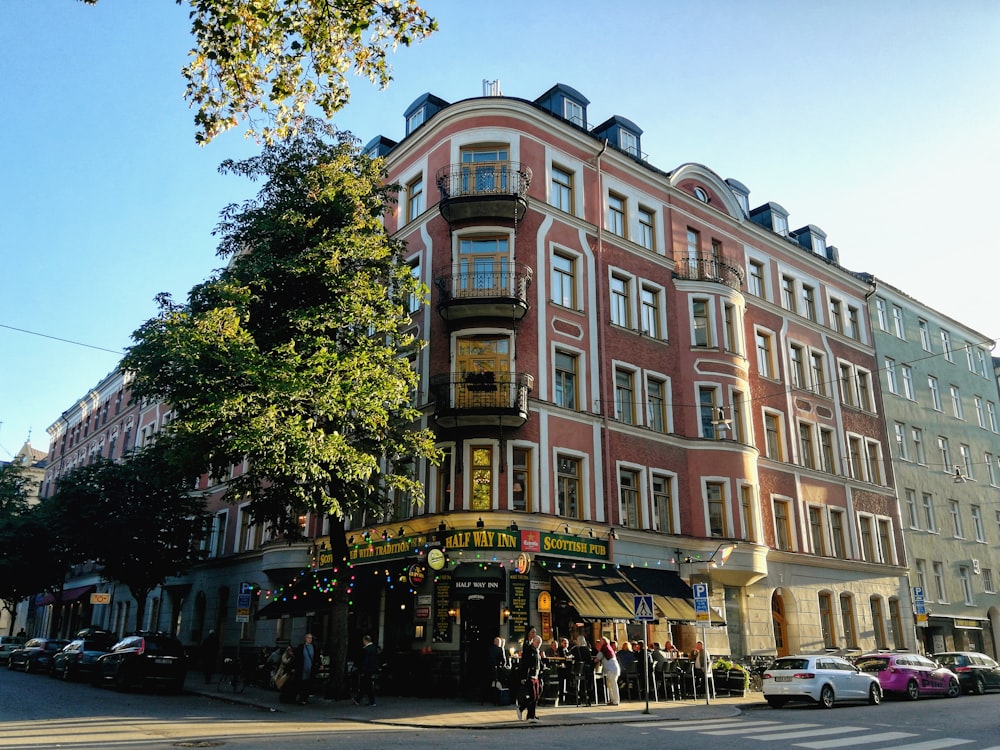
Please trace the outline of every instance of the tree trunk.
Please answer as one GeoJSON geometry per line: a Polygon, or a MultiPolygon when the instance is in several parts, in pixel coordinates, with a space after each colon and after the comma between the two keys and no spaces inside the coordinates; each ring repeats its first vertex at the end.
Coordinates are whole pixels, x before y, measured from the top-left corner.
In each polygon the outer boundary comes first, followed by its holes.
{"type": "Polygon", "coordinates": [[[136,587],[128,586],[130,592],[137,603],[135,625],[135,632],[142,630],[141,625],[144,619],[147,598],[151,589],[148,587],[136,587]]]}
{"type": "Polygon", "coordinates": [[[330,655],[330,696],[335,699],[349,698],[351,687],[346,671],[348,648],[348,587],[350,580],[350,572],[347,566],[348,552],[343,518],[331,514],[329,528],[334,573],[332,577],[336,582],[333,592],[333,602],[331,606],[331,625],[329,637],[330,655]]]}

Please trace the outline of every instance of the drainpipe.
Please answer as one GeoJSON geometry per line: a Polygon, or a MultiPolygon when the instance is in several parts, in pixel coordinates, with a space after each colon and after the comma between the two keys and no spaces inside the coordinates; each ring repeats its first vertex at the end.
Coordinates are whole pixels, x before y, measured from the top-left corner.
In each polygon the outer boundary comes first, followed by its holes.
{"type": "MultiPolygon", "coordinates": [[[[603,256],[603,185],[602,158],[608,146],[608,139],[604,138],[601,149],[596,156],[595,161],[597,171],[598,185],[599,213],[597,219],[597,243],[596,254],[598,258],[603,256]]],[[[602,462],[605,492],[604,500],[608,511],[607,491],[617,485],[610,482],[610,470],[607,446],[607,437],[609,428],[607,408],[610,402],[605,402],[602,398],[599,402],[601,409],[602,423],[601,440],[602,462]]],[[[604,326],[599,321],[597,330],[599,358],[603,359],[605,344],[604,326]]],[[[598,302],[600,298],[599,293],[594,308],[599,312],[601,308],[598,302]]],[[[609,527],[612,523],[609,512],[607,520],[609,527]]],[[[594,281],[594,286],[598,289],[603,288],[594,281]]],[[[615,508],[619,505],[615,494],[616,500],[615,508]]],[[[610,551],[613,555],[613,546],[610,551]]],[[[595,271],[597,265],[595,260],[595,271]]],[[[609,535],[609,546],[611,541],[609,535]]]]}

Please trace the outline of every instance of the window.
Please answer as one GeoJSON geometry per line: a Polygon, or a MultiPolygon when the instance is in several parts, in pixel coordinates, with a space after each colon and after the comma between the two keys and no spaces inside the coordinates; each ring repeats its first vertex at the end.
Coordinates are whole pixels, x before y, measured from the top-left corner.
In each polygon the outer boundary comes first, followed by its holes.
{"type": "Polygon", "coordinates": [[[584,127],[584,113],[583,108],[578,102],[565,98],[563,101],[563,115],[565,119],[581,127],[584,127]]]}
{"type": "Polygon", "coordinates": [[[409,183],[407,187],[407,221],[414,221],[424,210],[424,185],[422,176],[409,183]]]}
{"type": "Polygon", "coordinates": [[[793,278],[788,276],[782,276],[781,280],[782,298],[782,302],[784,307],[791,312],[797,312],[797,308],[795,294],[795,282],[793,278]]]}
{"type": "Polygon", "coordinates": [[[807,423],[799,423],[799,444],[801,465],[807,468],[812,469],[816,468],[814,452],[814,426],[807,423]]]}
{"type": "Polygon", "coordinates": [[[741,391],[731,391],[731,407],[730,416],[732,420],[733,439],[746,445],[749,441],[749,437],[747,432],[745,416],[746,412],[746,397],[741,391]]]}
{"type": "Polygon", "coordinates": [[[907,514],[907,522],[910,528],[919,529],[919,519],[917,505],[917,501],[916,490],[907,487],[904,491],[904,502],[907,514]]]}
{"type": "Polygon", "coordinates": [[[781,435],[781,419],[780,414],[772,412],[764,412],[764,418],[765,440],[765,453],[766,457],[776,460],[783,460],[783,455],[781,435]]]}
{"type": "Polygon", "coordinates": [[[926,562],[922,559],[915,559],[915,569],[917,585],[923,590],[925,597],[929,598],[931,593],[928,588],[927,584],[926,567],[926,562]]]}
{"type": "Polygon", "coordinates": [[[576,262],[574,258],[557,253],[552,258],[551,282],[552,290],[552,301],[564,307],[576,310],[576,262]]]}
{"type": "Polygon", "coordinates": [[[653,510],[657,525],[657,531],[674,534],[680,532],[675,523],[672,487],[672,481],[669,477],[653,475],[652,480],[652,492],[653,510]]]}
{"type": "Polygon", "coordinates": [[[996,408],[993,402],[987,402],[986,406],[988,421],[991,431],[998,434],[998,425],[996,412],[996,408]]]}
{"type": "Polygon", "coordinates": [[[699,278],[700,248],[700,233],[696,230],[687,227],[686,234],[686,247],[688,270],[689,275],[693,278],[699,278]]]}
{"type": "Polygon", "coordinates": [[[900,369],[902,382],[903,392],[904,397],[910,400],[915,400],[915,393],[912,367],[907,364],[902,364],[900,369]]]}
{"type": "Polygon", "coordinates": [[[471,475],[470,506],[471,510],[491,510],[493,506],[493,489],[494,483],[493,450],[491,446],[480,446],[472,446],[471,453],[471,460],[472,466],[471,475]]]}
{"type": "Polygon", "coordinates": [[[839,300],[831,299],[829,305],[829,322],[832,329],[839,333],[843,333],[843,303],[839,300]]]}
{"type": "Polygon", "coordinates": [[[810,540],[814,554],[825,556],[828,554],[824,531],[823,515],[822,508],[814,506],[810,506],[808,510],[810,531],[810,540]]]}
{"type": "Polygon", "coordinates": [[[858,307],[848,305],[848,314],[849,334],[851,338],[860,341],[861,339],[860,312],[858,307]]]}
{"type": "Polygon", "coordinates": [[[425,110],[424,106],[411,113],[407,119],[406,124],[406,130],[407,134],[411,133],[424,122],[425,110]]]}
{"type": "Polygon", "coordinates": [[[960,444],[960,454],[964,468],[964,474],[967,479],[975,480],[972,469],[971,447],[965,444],[960,444]]]}
{"type": "Polygon", "coordinates": [[[772,379],[777,379],[777,374],[774,362],[774,357],[773,336],[768,332],[757,330],[755,335],[756,341],[758,370],[761,377],[772,379]]]}
{"type": "Polygon", "coordinates": [[[699,347],[710,347],[714,345],[710,316],[709,304],[707,300],[701,299],[694,299],[692,302],[692,325],[693,345],[699,347]]]}
{"type": "Polygon", "coordinates": [[[850,406],[857,406],[857,392],[854,377],[854,373],[853,368],[848,364],[842,362],[839,366],[839,381],[841,393],[841,399],[844,404],[850,406]]]}
{"type": "Polygon", "coordinates": [[[896,305],[892,305],[892,315],[895,334],[898,338],[906,340],[902,309],[896,305]]]}
{"type": "Polygon", "coordinates": [[[978,426],[985,429],[986,427],[984,403],[980,396],[976,395],[974,398],[974,405],[976,413],[978,426]]]}
{"type": "Polygon", "coordinates": [[[740,485],[740,500],[743,528],[743,538],[752,541],[756,541],[757,537],[755,525],[754,498],[753,489],[752,485],[740,485]]]}
{"type": "Polygon", "coordinates": [[[803,284],[802,287],[803,309],[803,315],[811,321],[817,321],[817,314],[815,292],[815,288],[811,286],[803,284]]]}
{"type": "MultiPolygon", "coordinates": [[[[407,304],[409,312],[412,313],[419,311],[423,303],[420,294],[415,292],[409,296],[407,304]]],[[[418,283],[422,283],[420,258],[415,258],[410,263],[410,274],[418,283]]]]}
{"type": "Polygon", "coordinates": [[[790,507],[788,502],[783,500],[774,500],[773,505],[775,532],[775,541],[777,549],[784,551],[793,551],[792,544],[790,513],[790,507]]]}
{"type": "Polygon", "coordinates": [[[577,370],[578,358],[577,354],[561,351],[556,351],[554,361],[555,372],[554,395],[556,404],[561,407],[574,410],[578,408],[577,399],[577,370]]]}
{"type": "Polygon", "coordinates": [[[881,445],[878,441],[872,440],[865,440],[866,456],[866,467],[869,481],[874,484],[884,485],[883,476],[881,450],[881,445]]]}
{"type": "Polygon", "coordinates": [[[810,372],[811,388],[813,392],[821,396],[827,396],[826,376],[825,367],[825,359],[823,354],[819,352],[810,352],[810,372]]]}
{"type": "Polygon", "coordinates": [[[874,412],[874,403],[872,398],[871,379],[870,373],[858,369],[857,374],[858,404],[859,408],[870,412],[874,412]]]}
{"type": "Polygon", "coordinates": [[[926,465],[926,457],[922,432],[922,429],[915,427],[911,431],[911,435],[914,451],[914,460],[919,464],[926,465]]]}
{"type": "Polygon", "coordinates": [[[640,291],[640,322],[642,334],[658,339],[662,339],[661,322],[661,297],[660,290],[644,286],[640,291]]]}
{"type": "Polygon", "coordinates": [[[865,479],[864,475],[862,459],[862,442],[860,437],[856,436],[848,436],[847,440],[849,464],[852,478],[862,481],[865,479]]]}
{"type": "Polygon", "coordinates": [[[970,510],[973,523],[975,538],[977,542],[985,542],[985,532],[981,507],[978,505],[971,505],[970,510]]]}
{"type": "Polygon", "coordinates": [[[948,438],[943,436],[938,436],[937,441],[937,445],[942,467],[945,472],[952,473],[953,464],[951,459],[950,446],[948,438]]]}
{"type": "Polygon", "coordinates": [[[964,346],[967,358],[967,365],[970,372],[977,373],[974,351],[972,344],[966,343],[964,346]]]}
{"type": "Polygon", "coordinates": [[[986,353],[982,348],[978,348],[976,352],[978,364],[978,372],[983,378],[988,378],[989,376],[986,363],[987,357],[986,353]]]}
{"type": "Polygon", "coordinates": [[[879,561],[886,564],[892,564],[896,561],[893,552],[892,525],[888,519],[880,518],[876,520],[879,538],[879,561]]]}
{"type": "Polygon", "coordinates": [[[727,302],[723,302],[724,319],[723,326],[724,347],[726,352],[740,353],[741,351],[739,332],[740,328],[737,322],[738,313],[735,306],[727,302]]]}
{"type": "Polygon", "coordinates": [[[905,461],[909,461],[909,446],[905,439],[906,428],[904,423],[894,422],[893,427],[894,436],[900,459],[905,461]]]}
{"type": "Polygon", "coordinates": [[[820,621],[824,644],[824,647],[828,649],[837,649],[836,633],[834,629],[832,595],[827,592],[820,592],[818,597],[820,621]]]}
{"type": "Polygon", "coordinates": [[[631,371],[619,368],[615,369],[615,416],[619,421],[629,424],[635,424],[634,403],[634,376],[631,371]]]}
{"type": "Polygon", "coordinates": [[[830,545],[833,549],[834,556],[843,560],[847,558],[847,543],[844,534],[844,510],[830,508],[830,545]]]}
{"type": "Polygon", "coordinates": [[[508,191],[509,151],[506,147],[486,147],[480,148],[463,149],[461,153],[462,170],[460,190],[462,195],[492,194],[508,191]]]}
{"type": "Polygon", "coordinates": [[[581,472],[581,467],[579,459],[563,456],[557,456],[557,500],[558,504],[557,511],[558,515],[571,518],[581,518],[580,492],[581,472]]]}
{"type": "Polygon", "coordinates": [[[622,237],[626,237],[626,203],[625,198],[610,192],[608,196],[607,224],[606,229],[612,233],[622,237]]]}
{"type": "Polygon", "coordinates": [[[830,473],[835,473],[836,465],[834,449],[833,431],[828,428],[821,427],[819,431],[820,437],[820,469],[825,472],[830,473]]]}
{"type": "Polygon", "coordinates": [[[550,202],[556,208],[568,213],[573,213],[573,174],[559,167],[553,165],[551,171],[550,202]]]}
{"type": "Polygon", "coordinates": [[[889,330],[887,307],[885,300],[876,297],[876,306],[877,322],[880,330],[885,331],[889,330]]]}
{"type": "Polygon", "coordinates": [[[926,320],[920,319],[918,321],[918,327],[921,346],[924,351],[931,352],[932,350],[930,333],[928,324],[926,320]]]}
{"type": "Polygon", "coordinates": [[[510,265],[509,236],[483,235],[460,238],[459,243],[459,288],[451,290],[457,296],[467,296],[478,297],[485,296],[506,295],[510,294],[510,265]]]}
{"type": "Polygon", "coordinates": [[[709,529],[711,537],[728,537],[727,528],[726,497],[725,487],[722,483],[708,482],[705,487],[708,510],[709,529]]]}
{"type": "Polygon", "coordinates": [[[885,360],[885,371],[887,382],[887,387],[890,392],[897,395],[899,391],[898,380],[895,361],[892,359],[887,357],[885,360]]]}
{"type": "Polygon", "coordinates": [[[716,426],[717,416],[718,412],[717,403],[718,392],[716,387],[704,387],[699,387],[699,401],[700,429],[701,437],[709,439],[720,439],[725,437],[725,433],[719,434],[720,430],[717,433],[716,426]]]}
{"type": "Polygon", "coordinates": [[[532,496],[531,487],[531,468],[534,464],[531,449],[514,448],[512,452],[512,510],[527,512],[533,512],[531,501],[532,496]]]}
{"type": "Polygon", "coordinates": [[[933,376],[928,376],[928,386],[931,398],[932,406],[936,411],[943,411],[939,387],[937,378],[933,376]]]}
{"type": "Polygon", "coordinates": [[[948,500],[949,514],[952,520],[953,536],[960,539],[965,537],[964,536],[960,511],[958,502],[954,500],[948,500]]]}
{"type": "Polygon", "coordinates": [[[940,333],[940,337],[943,353],[947,361],[953,362],[953,353],[950,338],[950,334],[946,329],[941,329],[940,333]]]}
{"type": "Polygon", "coordinates": [[[630,280],[616,275],[611,277],[611,319],[612,323],[619,326],[629,328],[631,323],[630,312],[631,303],[630,296],[630,280]]]}
{"type": "Polygon", "coordinates": [[[984,462],[987,468],[990,485],[994,487],[1000,486],[998,483],[998,463],[995,463],[993,454],[986,452],[984,454],[984,462]]]}
{"type": "Polygon", "coordinates": [[[858,647],[856,633],[854,608],[853,607],[853,597],[849,594],[840,594],[841,617],[845,644],[847,648],[855,649],[858,647]]]}
{"type": "Polygon", "coordinates": [[[877,596],[870,596],[870,605],[873,627],[876,648],[881,650],[887,648],[885,625],[881,599],[877,596]]]}
{"type": "Polygon", "coordinates": [[[655,251],[655,221],[653,211],[640,205],[637,210],[639,227],[639,232],[638,243],[647,250],[655,251]]]}
{"type": "Polygon", "coordinates": [[[634,157],[638,157],[639,156],[637,136],[633,133],[623,129],[619,129],[619,146],[624,152],[634,157]]]}
{"type": "Polygon", "coordinates": [[[958,569],[960,585],[962,590],[963,597],[965,605],[971,605],[975,603],[971,585],[970,568],[961,564],[958,569]]]}
{"type": "Polygon", "coordinates": [[[752,260],[748,262],[748,289],[749,293],[757,297],[762,298],[766,297],[765,293],[764,268],[763,264],[758,261],[752,260]]]}
{"type": "Polygon", "coordinates": [[[924,515],[924,527],[929,532],[936,533],[937,530],[932,493],[923,492],[921,502],[924,515]]]}
{"type": "Polygon", "coordinates": [[[949,389],[953,410],[953,415],[959,419],[964,419],[960,390],[958,386],[950,385],[949,389]]]}
{"type": "Polygon", "coordinates": [[[806,379],[803,349],[800,345],[794,344],[790,344],[790,358],[791,378],[793,387],[800,389],[806,389],[806,379]]]}
{"type": "Polygon", "coordinates": [[[989,593],[995,593],[992,576],[992,570],[989,568],[982,568],[981,573],[984,592],[989,593]]]}
{"type": "Polygon", "coordinates": [[[946,591],[944,581],[944,570],[943,563],[939,561],[934,561],[932,565],[936,597],[939,602],[943,602],[947,601],[946,596],[946,591]]]}
{"type": "Polygon", "coordinates": [[[641,528],[639,496],[639,480],[637,472],[622,468],[619,473],[620,509],[620,523],[623,527],[634,528],[641,528]]]}
{"type": "Polygon", "coordinates": [[[666,395],[666,383],[662,380],[650,377],[647,381],[647,422],[649,427],[655,431],[663,433],[667,432],[666,395]]]}
{"type": "Polygon", "coordinates": [[[864,561],[873,562],[877,561],[876,551],[874,545],[874,540],[873,517],[866,515],[860,515],[859,521],[861,550],[864,561]]]}

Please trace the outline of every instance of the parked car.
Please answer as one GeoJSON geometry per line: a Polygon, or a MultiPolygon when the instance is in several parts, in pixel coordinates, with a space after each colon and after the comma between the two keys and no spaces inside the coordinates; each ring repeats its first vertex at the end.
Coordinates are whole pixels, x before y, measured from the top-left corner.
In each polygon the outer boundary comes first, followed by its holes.
{"type": "Polygon", "coordinates": [[[0,664],[6,664],[11,651],[22,646],[26,640],[25,637],[5,635],[0,637],[0,664]]]}
{"type": "Polygon", "coordinates": [[[779,708],[791,701],[812,701],[825,708],[832,708],[836,701],[866,701],[874,706],[880,703],[883,693],[877,677],[859,670],[847,660],[834,655],[797,655],[777,658],[762,675],[763,695],[772,708],[779,708]]]}
{"type": "Polygon", "coordinates": [[[181,692],[186,674],[186,654],[180,641],[174,636],[163,633],[142,632],[125,637],[111,648],[110,652],[99,657],[93,676],[93,684],[98,685],[110,682],[122,690],[132,687],[142,687],[161,686],[173,692],[181,692]]]}
{"type": "Polygon", "coordinates": [[[959,678],[954,672],[919,654],[910,653],[878,652],[863,655],[855,661],[855,665],[864,672],[876,676],[881,684],[884,693],[904,696],[910,700],[915,700],[925,695],[944,695],[948,697],[957,697],[961,692],[959,678]]]}
{"type": "Polygon", "coordinates": [[[12,651],[9,656],[7,665],[9,670],[20,669],[26,673],[35,672],[49,672],[54,654],[70,642],[63,639],[34,638],[29,640],[20,647],[12,651]]]}
{"type": "Polygon", "coordinates": [[[941,665],[948,668],[958,676],[962,689],[977,695],[983,695],[987,689],[1000,689],[1000,663],[985,654],[977,652],[956,652],[936,653],[932,657],[941,665]]]}
{"type": "Polygon", "coordinates": [[[70,642],[62,649],[53,656],[53,661],[50,673],[52,677],[57,677],[67,681],[80,678],[85,675],[93,674],[99,658],[110,651],[114,643],[114,638],[97,636],[92,638],[79,638],[70,642]]]}

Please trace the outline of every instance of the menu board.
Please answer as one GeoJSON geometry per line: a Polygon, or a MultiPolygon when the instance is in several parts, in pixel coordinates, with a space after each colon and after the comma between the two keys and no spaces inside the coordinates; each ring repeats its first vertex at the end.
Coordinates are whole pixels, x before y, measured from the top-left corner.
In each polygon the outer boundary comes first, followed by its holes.
{"type": "Polygon", "coordinates": [[[529,602],[528,595],[530,578],[529,574],[510,572],[508,576],[509,587],[508,602],[510,613],[508,622],[510,629],[508,634],[512,637],[521,637],[527,628],[529,620],[529,602]]]}
{"type": "Polygon", "coordinates": [[[433,641],[450,643],[452,639],[452,620],[448,613],[452,596],[452,573],[438,573],[435,578],[435,613],[433,641]]]}

